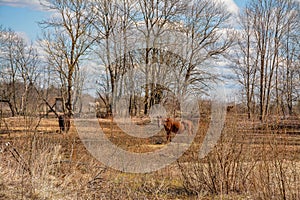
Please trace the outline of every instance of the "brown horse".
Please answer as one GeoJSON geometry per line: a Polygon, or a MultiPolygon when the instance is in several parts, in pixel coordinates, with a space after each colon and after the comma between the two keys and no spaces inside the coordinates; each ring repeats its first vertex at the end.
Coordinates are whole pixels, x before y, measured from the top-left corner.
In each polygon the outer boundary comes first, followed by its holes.
{"type": "Polygon", "coordinates": [[[176,133],[174,134],[179,134],[186,130],[187,130],[189,135],[193,134],[193,123],[191,121],[187,120],[178,121],[171,118],[166,118],[163,122],[164,127],[167,134],[167,141],[171,141],[171,132],[176,133]]]}

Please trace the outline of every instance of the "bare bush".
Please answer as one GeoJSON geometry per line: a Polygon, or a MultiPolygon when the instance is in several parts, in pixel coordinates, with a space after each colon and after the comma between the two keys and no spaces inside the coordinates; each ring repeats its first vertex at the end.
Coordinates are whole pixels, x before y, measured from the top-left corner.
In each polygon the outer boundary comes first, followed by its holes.
{"type": "Polygon", "coordinates": [[[238,124],[227,124],[227,125],[218,144],[211,153],[201,160],[195,157],[188,162],[177,162],[181,172],[183,184],[188,193],[197,195],[198,197],[209,196],[221,196],[225,195],[234,196],[246,196],[251,199],[299,199],[299,194],[300,188],[299,184],[300,174],[299,156],[295,155],[296,150],[287,135],[278,135],[278,130],[264,130],[264,133],[257,134],[254,129],[246,134],[245,127],[239,128],[238,124]],[[255,134],[257,140],[253,139],[255,134]]]}
{"type": "Polygon", "coordinates": [[[234,129],[232,129],[223,134],[218,144],[213,151],[202,160],[194,159],[195,161],[187,163],[178,163],[182,176],[183,183],[187,191],[199,195],[197,196],[239,193],[247,189],[246,183],[249,178],[249,175],[253,169],[255,162],[248,162],[245,152],[244,144],[238,142],[240,139],[234,129]]]}

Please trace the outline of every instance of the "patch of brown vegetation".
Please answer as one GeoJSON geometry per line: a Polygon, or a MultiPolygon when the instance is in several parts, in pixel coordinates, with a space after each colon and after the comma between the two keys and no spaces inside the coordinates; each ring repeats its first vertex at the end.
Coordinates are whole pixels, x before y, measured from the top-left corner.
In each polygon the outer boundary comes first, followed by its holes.
{"type": "MultiPolygon", "coordinates": [[[[72,121],[69,134],[57,134],[58,123],[56,118],[43,119],[33,118],[7,118],[3,120],[8,124],[8,128],[2,124],[1,131],[5,130],[6,134],[0,134],[0,199],[86,199],[90,198],[99,199],[170,199],[211,198],[216,197],[228,199],[237,198],[265,198],[272,197],[298,199],[300,192],[299,184],[300,176],[299,164],[300,158],[300,134],[285,134],[283,129],[253,129],[252,123],[234,114],[229,114],[227,118],[226,125],[221,138],[218,144],[211,153],[201,160],[196,158],[209,125],[209,116],[200,119],[198,131],[192,145],[177,162],[156,172],[145,174],[130,174],[119,172],[104,166],[91,155],[85,148],[77,134],[72,121]],[[5,145],[9,142],[9,146],[5,145]]],[[[127,135],[109,119],[100,119],[99,123],[107,137],[118,146],[128,151],[137,152],[150,152],[164,147],[166,143],[166,134],[163,129],[153,137],[146,139],[135,138],[127,135]]]]}

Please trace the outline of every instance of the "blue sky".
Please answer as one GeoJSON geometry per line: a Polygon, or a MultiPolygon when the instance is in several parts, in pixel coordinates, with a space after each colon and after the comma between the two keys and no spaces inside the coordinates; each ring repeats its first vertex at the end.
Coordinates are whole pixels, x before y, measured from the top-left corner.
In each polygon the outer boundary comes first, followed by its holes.
{"type": "MultiPolygon", "coordinates": [[[[37,37],[40,31],[40,29],[37,23],[38,22],[49,17],[52,14],[42,9],[40,5],[39,0],[0,0],[0,25],[2,25],[6,28],[10,28],[18,33],[22,36],[30,41],[30,40],[34,41],[37,37]]],[[[233,12],[237,12],[238,7],[242,7],[246,4],[246,0],[222,0],[227,4],[229,8],[233,12]]]]}
{"type": "Polygon", "coordinates": [[[24,37],[26,37],[26,39],[34,40],[37,36],[40,29],[37,23],[39,21],[48,17],[50,13],[40,10],[36,10],[29,7],[23,7],[1,6],[0,4],[0,24],[4,26],[6,28],[10,28],[15,31],[19,33],[24,37]]]}

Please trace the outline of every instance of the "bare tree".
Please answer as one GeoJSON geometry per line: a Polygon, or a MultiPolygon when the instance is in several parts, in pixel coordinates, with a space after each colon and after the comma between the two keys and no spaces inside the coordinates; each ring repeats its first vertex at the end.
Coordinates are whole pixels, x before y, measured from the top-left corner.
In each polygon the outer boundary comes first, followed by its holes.
{"type": "Polygon", "coordinates": [[[39,76],[39,58],[37,53],[33,46],[26,44],[23,38],[17,35],[14,31],[10,30],[2,29],[1,32],[0,39],[2,44],[1,47],[1,62],[0,60],[2,66],[0,71],[1,81],[1,99],[5,99],[8,102],[12,115],[26,114],[27,110],[27,104],[32,103],[36,104],[36,100],[30,99],[28,98],[30,91],[34,89],[34,85],[36,81],[39,76]]]}
{"type": "MultiPolygon", "coordinates": [[[[209,1],[198,1],[194,3],[185,3],[181,1],[146,1],[142,0],[134,1],[100,1],[94,1],[93,11],[97,14],[98,18],[95,23],[97,30],[102,36],[99,42],[99,55],[105,68],[105,78],[98,82],[103,90],[101,98],[110,105],[118,98],[124,94],[124,87],[130,88],[130,102],[135,102],[136,98],[134,90],[138,90],[136,79],[139,75],[140,80],[146,80],[138,86],[143,88],[143,108],[144,114],[148,114],[149,109],[152,105],[160,102],[161,96],[162,85],[169,87],[168,90],[176,94],[184,94],[188,89],[193,87],[199,90],[208,86],[207,82],[217,78],[212,69],[204,65],[209,62],[224,55],[232,43],[232,39],[226,31],[227,26],[226,23],[230,15],[225,11],[220,8],[220,4],[209,1]]],[[[130,103],[130,107],[135,106],[134,103],[130,103]]]]}
{"type": "Polygon", "coordinates": [[[204,0],[200,0],[198,1],[194,1],[193,4],[188,4],[181,19],[184,23],[185,47],[183,54],[187,63],[181,71],[183,72],[184,82],[183,93],[186,93],[187,89],[192,86],[200,90],[208,87],[208,83],[217,79],[217,75],[213,73],[214,70],[207,64],[216,59],[225,58],[224,56],[229,48],[233,44],[234,32],[230,30],[228,22],[231,16],[229,12],[223,9],[222,3],[218,3],[214,1],[204,0]]]}
{"type": "Polygon", "coordinates": [[[257,93],[259,104],[259,113],[262,122],[271,111],[270,108],[272,104],[277,104],[276,108],[285,101],[282,97],[286,96],[287,101],[292,102],[291,98],[292,91],[291,86],[294,82],[292,64],[296,54],[292,47],[292,43],[291,36],[296,37],[295,32],[300,29],[296,29],[298,23],[296,22],[299,17],[299,4],[289,0],[258,0],[250,2],[241,16],[241,22],[242,36],[239,45],[239,51],[238,55],[243,57],[238,59],[236,71],[245,90],[247,100],[248,116],[250,116],[251,107],[254,97],[256,91],[260,91],[257,93]]]}
{"type": "Polygon", "coordinates": [[[116,2],[108,0],[95,0],[93,6],[93,11],[97,14],[97,19],[94,24],[97,30],[101,35],[101,39],[97,40],[99,48],[98,51],[98,54],[101,60],[105,67],[106,78],[100,81],[101,88],[106,90],[97,93],[106,105],[107,109],[107,113],[112,113],[113,95],[115,93],[116,87],[116,79],[118,79],[119,71],[117,67],[113,63],[114,58],[113,57],[113,44],[114,46],[113,38],[115,27],[117,23],[118,19],[116,2]],[[111,95],[107,92],[110,91],[111,95]]]}
{"type": "Polygon", "coordinates": [[[105,67],[105,74],[102,79],[98,82],[102,91],[99,92],[100,97],[106,105],[108,114],[112,112],[112,107],[114,100],[122,95],[122,87],[120,87],[124,80],[123,76],[127,69],[131,68],[130,60],[128,52],[128,37],[134,25],[133,18],[136,12],[135,9],[135,0],[110,1],[106,0],[102,1],[94,1],[93,11],[98,15],[95,25],[96,29],[102,36],[100,40],[98,40],[98,46],[97,53],[101,61],[105,67]]]}
{"type": "Polygon", "coordinates": [[[2,63],[1,72],[1,80],[2,78],[1,85],[2,90],[1,93],[1,98],[6,100],[8,102],[12,115],[13,116],[14,116],[19,113],[19,110],[17,106],[16,88],[17,80],[17,69],[15,65],[14,58],[15,58],[14,53],[15,53],[14,49],[16,41],[17,40],[19,40],[18,36],[11,30],[7,30],[3,29],[1,31],[1,44],[2,42],[1,49],[1,65],[2,63]]]}
{"type": "Polygon", "coordinates": [[[281,62],[276,67],[276,102],[278,110],[281,108],[283,114],[286,115],[285,109],[287,108],[289,116],[293,114],[293,106],[297,99],[296,91],[299,90],[299,76],[297,79],[297,71],[299,71],[299,65],[297,64],[297,60],[299,63],[300,48],[299,44],[300,36],[299,31],[300,33],[299,18],[300,20],[299,4],[291,1],[283,1],[279,10],[277,13],[278,19],[280,17],[282,21],[281,29],[283,29],[283,35],[280,41],[281,45],[279,52],[279,57],[281,62]],[[278,15],[283,15],[279,17],[278,15]]]}
{"type": "Polygon", "coordinates": [[[247,7],[244,12],[240,17],[240,23],[241,29],[238,39],[234,58],[232,59],[234,63],[233,71],[237,76],[237,80],[242,86],[246,97],[247,113],[249,120],[254,112],[255,102],[255,90],[257,78],[258,68],[257,69],[258,63],[258,58],[257,54],[252,53],[256,48],[254,37],[254,33],[252,27],[252,20],[247,7]]]}
{"type": "Polygon", "coordinates": [[[44,36],[43,47],[51,63],[58,73],[61,80],[62,86],[65,86],[66,95],[64,96],[65,100],[66,111],[69,115],[73,115],[74,89],[74,81],[78,80],[77,76],[80,69],[79,63],[85,56],[94,43],[98,38],[97,32],[95,32],[93,24],[95,19],[94,13],[90,11],[90,1],[82,0],[47,0],[48,5],[44,5],[56,14],[55,16],[50,19],[42,21],[40,24],[45,29],[44,36]]]}
{"type": "Polygon", "coordinates": [[[167,30],[166,25],[171,25],[174,20],[179,13],[182,8],[182,4],[179,0],[173,1],[168,0],[166,1],[158,1],[150,0],[152,1],[143,0],[139,0],[137,8],[138,8],[138,13],[135,18],[136,28],[141,34],[143,38],[140,39],[144,42],[144,63],[145,67],[144,71],[145,75],[145,86],[144,109],[144,114],[148,114],[149,107],[151,106],[151,99],[153,99],[154,91],[156,84],[152,84],[155,78],[155,68],[152,67],[153,61],[151,58],[157,56],[157,52],[155,52],[159,46],[158,42],[162,36],[163,33],[167,30]]]}

